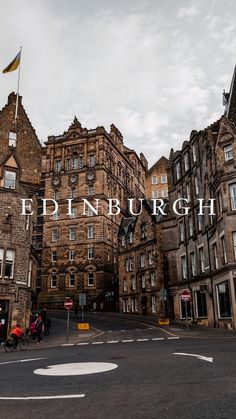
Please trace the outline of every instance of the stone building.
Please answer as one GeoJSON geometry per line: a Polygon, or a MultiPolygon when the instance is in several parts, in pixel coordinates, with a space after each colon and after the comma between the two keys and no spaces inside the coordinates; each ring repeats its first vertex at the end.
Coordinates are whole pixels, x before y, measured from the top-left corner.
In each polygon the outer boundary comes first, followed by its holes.
{"type": "Polygon", "coordinates": [[[152,316],[159,317],[166,315],[166,308],[163,294],[163,301],[160,300],[160,289],[166,289],[164,273],[164,259],[162,251],[162,240],[161,236],[162,224],[162,218],[157,216],[152,215],[152,206],[149,201],[144,199],[141,214],[135,217],[123,217],[119,231],[119,273],[120,305],[120,311],[152,316]]]}
{"type": "MultiPolygon", "coordinates": [[[[83,128],[75,116],[74,121],[66,132],[59,136],[50,136],[45,144],[43,163],[43,181],[45,185],[45,198],[57,200],[58,208],[54,215],[45,215],[43,225],[42,270],[41,291],[39,295],[39,304],[54,307],[63,307],[64,297],[69,296],[77,302],[79,298],[79,293],[85,292],[87,296],[87,304],[103,304],[104,308],[115,308],[118,297],[117,254],[118,247],[117,236],[121,218],[127,213],[127,206],[128,198],[138,198],[145,195],[145,172],[147,168],[147,162],[142,153],[139,158],[135,152],[123,145],[123,137],[117,128],[112,124],[109,134],[102,126],[95,129],[83,128]],[[108,198],[118,198],[121,210],[119,215],[108,215],[108,198]],[[83,205],[85,199],[95,208],[98,201],[98,214],[87,204],[83,205]],[[68,215],[68,199],[72,199],[70,215],[68,215]]],[[[48,210],[54,210],[54,203],[49,201],[48,210]]]]}
{"type": "Polygon", "coordinates": [[[146,198],[149,199],[156,198],[160,198],[164,199],[168,197],[168,182],[167,171],[168,159],[163,156],[147,171],[145,181],[146,179],[146,198]]]}
{"type": "Polygon", "coordinates": [[[172,309],[175,314],[175,319],[180,320],[190,316],[194,322],[214,327],[236,328],[236,200],[236,106],[236,95],[235,72],[229,95],[224,92],[224,102],[226,106],[226,112],[218,121],[201,131],[192,131],[189,141],[184,142],[181,150],[176,152],[171,151],[169,179],[170,188],[169,193],[170,207],[176,199],[186,198],[186,203],[180,201],[176,208],[180,214],[185,211],[181,206],[189,207],[188,215],[176,215],[176,227],[173,226],[173,246],[167,254],[168,260],[172,259],[169,271],[169,281],[172,309]],[[191,302],[186,305],[181,301],[181,294],[184,289],[188,289],[191,294],[191,302]],[[204,207],[201,215],[199,199],[203,199],[203,205],[210,205],[209,199],[214,199],[214,212],[204,207]],[[176,269],[173,265],[173,259],[176,259],[176,269]]]}
{"type": "Polygon", "coordinates": [[[24,327],[28,326],[32,302],[35,297],[35,279],[37,262],[32,240],[34,224],[36,220],[35,216],[22,215],[21,199],[31,199],[36,207],[36,193],[40,183],[41,169],[41,146],[22,104],[22,98],[19,96],[18,121],[14,120],[16,101],[16,95],[12,92],[8,98],[8,102],[0,112],[0,232],[0,303],[1,337],[4,338],[15,323],[20,322],[24,327]]]}

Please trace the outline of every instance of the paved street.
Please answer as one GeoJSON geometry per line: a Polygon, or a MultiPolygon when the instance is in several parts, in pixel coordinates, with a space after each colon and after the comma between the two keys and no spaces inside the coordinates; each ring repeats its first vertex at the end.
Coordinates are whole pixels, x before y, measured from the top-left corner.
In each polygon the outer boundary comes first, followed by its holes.
{"type": "Polygon", "coordinates": [[[1,419],[33,417],[35,419],[49,417],[63,418],[99,419],[104,417],[117,419],[150,418],[185,418],[215,418],[226,419],[235,418],[236,400],[236,336],[234,332],[221,331],[211,332],[190,330],[186,338],[186,331],[176,325],[165,330],[161,330],[153,324],[134,321],[118,315],[96,314],[88,313],[85,320],[89,320],[94,328],[88,336],[75,336],[75,329],[69,342],[71,346],[66,346],[62,335],[57,336],[56,329],[62,332],[65,325],[64,314],[59,313],[53,321],[51,340],[51,347],[47,347],[47,341],[24,352],[0,353],[0,371],[2,382],[0,394],[0,404],[1,419]],[[103,369],[107,370],[103,372],[94,372],[103,369]],[[194,355],[202,355],[200,359],[194,355]]]}

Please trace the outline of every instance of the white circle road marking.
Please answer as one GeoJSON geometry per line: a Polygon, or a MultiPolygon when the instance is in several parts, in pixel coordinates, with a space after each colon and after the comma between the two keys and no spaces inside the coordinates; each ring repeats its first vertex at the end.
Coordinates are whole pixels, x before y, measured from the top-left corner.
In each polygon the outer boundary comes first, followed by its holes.
{"type": "Polygon", "coordinates": [[[44,368],[37,369],[33,372],[38,375],[55,376],[72,376],[92,374],[105,372],[110,371],[117,368],[119,365],[111,363],[95,362],[89,362],[87,363],[73,363],[63,364],[51,365],[44,368]]]}
{"type": "Polygon", "coordinates": [[[35,396],[17,397],[0,397],[0,400],[38,400],[55,399],[62,399],[77,398],[81,398],[85,397],[85,394],[77,394],[73,395],[64,395],[46,396],[35,396]]]}

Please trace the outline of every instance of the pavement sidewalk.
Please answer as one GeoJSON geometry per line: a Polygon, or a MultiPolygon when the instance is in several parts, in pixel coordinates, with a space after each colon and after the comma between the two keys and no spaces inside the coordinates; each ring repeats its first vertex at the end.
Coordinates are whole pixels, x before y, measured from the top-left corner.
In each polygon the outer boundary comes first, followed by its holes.
{"type": "Polygon", "coordinates": [[[49,348],[51,347],[67,345],[79,343],[85,341],[87,341],[92,338],[100,335],[102,332],[92,327],[91,327],[89,331],[78,331],[77,326],[77,322],[72,318],[70,322],[69,333],[69,338],[67,342],[67,336],[66,319],[59,318],[55,318],[50,316],[51,323],[50,334],[46,336],[42,331],[42,336],[45,341],[40,344],[35,343],[30,341],[29,349],[49,348]]]}
{"type": "Polygon", "coordinates": [[[100,315],[117,318],[126,319],[130,321],[134,321],[141,322],[147,324],[153,325],[168,332],[181,337],[190,338],[236,338],[236,331],[232,330],[217,328],[209,328],[207,327],[189,323],[187,329],[185,320],[182,322],[173,322],[168,326],[159,326],[158,322],[156,317],[150,317],[141,315],[129,314],[125,313],[107,312],[99,312],[100,315]]]}

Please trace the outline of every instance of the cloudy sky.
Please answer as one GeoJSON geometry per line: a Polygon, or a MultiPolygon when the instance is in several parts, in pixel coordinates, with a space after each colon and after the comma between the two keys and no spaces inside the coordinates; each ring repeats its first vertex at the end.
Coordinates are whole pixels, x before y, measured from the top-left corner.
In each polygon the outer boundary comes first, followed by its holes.
{"type": "MultiPolygon", "coordinates": [[[[48,135],[59,134],[66,130],[76,114],[82,125],[88,128],[104,125],[108,129],[112,122],[120,129],[128,146],[144,153],[151,165],[163,154],[168,156],[170,148],[179,149],[183,141],[188,139],[192,129],[202,129],[220,117],[223,112],[222,99],[222,89],[228,91],[236,59],[236,2],[232,0],[98,0],[9,0],[0,2],[0,68],[7,66],[22,46],[21,92],[26,110],[41,141],[45,141],[48,135]]],[[[10,91],[16,90],[17,72],[0,75],[0,107],[4,106],[10,91]]]]}

